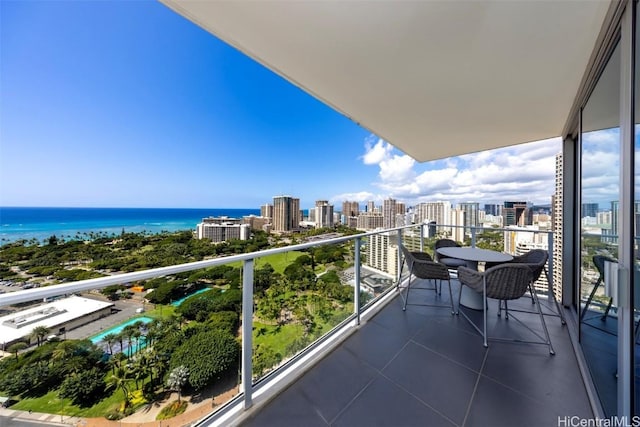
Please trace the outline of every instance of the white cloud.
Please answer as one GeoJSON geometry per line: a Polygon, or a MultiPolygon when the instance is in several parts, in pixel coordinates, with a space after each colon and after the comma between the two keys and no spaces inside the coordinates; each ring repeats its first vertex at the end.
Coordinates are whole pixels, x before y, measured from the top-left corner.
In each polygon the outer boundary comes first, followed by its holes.
{"type": "Polygon", "coordinates": [[[414,159],[407,155],[398,156],[397,154],[384,160],[379,163],[380,171],[379,176],[383,182],[404,182],[412,179],[415,175],[413,168],[415,163],[414,159]]]}
{"type": "Polygon", "coordinates": [[[369,140],[365,142],[365,153],[363,157],[364,164],[370,165],[374,164],[378,164],[388,159],[390,154],[394,147],[380,138],[373,146],[369,140]]]}
{"type": "MultiPolygon", "coordinates": [[[[557,138],[465,155],[432,162],[418,163],[411,157],[398,152],[388,143],[381,139],[368,138],[365,142],[365,153],[362,159],[365,164],[379,166],[379,181],[372,183],[383,192],[382,198],[393,197],[412,204],[424,201],[447,200],[456,203],[464,201],[497,202],[512,199],[524,200],[536,203],[549,203],[554,190],[555,170],[555,155],[561,151],[561,140],[557,138]]],[[[357,199],[362,201],[375,199],[371,192],[360,192],[365,198],[357,199]]],[[[340,200],[343,195],[339,195],[333,199],[340,200]]]]}

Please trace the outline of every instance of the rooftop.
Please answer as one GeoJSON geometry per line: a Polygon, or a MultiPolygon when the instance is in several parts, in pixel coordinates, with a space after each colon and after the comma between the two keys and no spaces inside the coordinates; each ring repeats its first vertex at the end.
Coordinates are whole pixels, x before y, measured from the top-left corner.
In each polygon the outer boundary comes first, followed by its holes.
{"type": "Polygon", "coordinates": [[[43,326],[48,328],[52,328],[78,318],[114,305],[114,304],[73,295],[72,296],[54,301],[50,303],[31,308],[0,317],[0,344],[8,343],[29,335],[35,327],[43,326]]]}

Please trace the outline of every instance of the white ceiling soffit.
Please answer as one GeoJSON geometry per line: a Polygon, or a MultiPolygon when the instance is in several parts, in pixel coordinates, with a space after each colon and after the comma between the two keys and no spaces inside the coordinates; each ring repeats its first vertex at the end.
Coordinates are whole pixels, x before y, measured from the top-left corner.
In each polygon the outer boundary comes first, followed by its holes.
{"type": "Polygon", "coordinates": [[[160,0],[166,5],[384,139],[419,161],[424,161],[559,136],[567,117],[609,6],[609,1],[341,1],[244,1],[160,0]]]}

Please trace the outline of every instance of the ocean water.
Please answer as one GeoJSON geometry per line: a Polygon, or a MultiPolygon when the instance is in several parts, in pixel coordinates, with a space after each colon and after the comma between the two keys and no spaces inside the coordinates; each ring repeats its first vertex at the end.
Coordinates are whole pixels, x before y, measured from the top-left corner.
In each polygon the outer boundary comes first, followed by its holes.
{"type": "Polygon", "coordinates": [[[76,208],[54,207],[0,207],[0,245],[23,239],[28,240],[35,239],[41,243],[52,235],[67,239],[87,239],[91,233],[121,234],[122,230],[126,232],[147,232],[153,234],[186,230],[195,230],[196,226],[203,218],[211,216],[226,216],[236,218],[248,215],[259,215],[260,209],[181,209],[159,208],[76,208]]]}

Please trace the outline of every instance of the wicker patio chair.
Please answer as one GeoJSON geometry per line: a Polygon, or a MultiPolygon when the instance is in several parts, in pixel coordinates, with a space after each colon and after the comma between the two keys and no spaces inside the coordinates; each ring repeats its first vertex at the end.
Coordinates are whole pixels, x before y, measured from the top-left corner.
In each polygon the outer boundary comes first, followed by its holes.
{"type": "Polygon", "coordinates": [[[419,289],[434,290],[437,296],[441,295],[442,280],[446,280],[448,283],[450,298],[450,305],[438,304],[410,304],[413,305],[418,305],[438,307],[450,307],[452,315],[455,313],[451,288],[450,275],[447,266],[438,262],[434,262],[429,254],[422,252],[413,252],[408,250],[404,245],[400,245],[404,261],[401,268],[400,277],[402,276],[402,270],[405,262],[409,269],[409,275],[406,287],[406,295],[401,294],[403,301],[403,312],[408,304],[408,299],[411,289],[419,289]],[[413,275],[414,277],[435,282],[433,287],[419,287],[412,283],[413,275]]]}
{"type": "Polygon", "coordinates": [[[459,267],[458,272],[458,279],[462,286],[467,286],[483,295],[483,329],[479,328],[463,311],[458,310],[483,337],[483,345],[488,348],[488,340],[523,342],[548,345],[550,355],[555,354],[549,336],[538,298],[536,293],[532,293],[544,333],[544,337],[527,326],[514,315],[510,316],[542,341],[530,341],[489,337],[487,331],[487,311],[488,299],[507,300],[513,300],[521,298],[527,291],[532,281],[533,275],[531,267],[527,264],[511,263],[504,263],[481,272],[465,267],[459,267]]]}
{"type": "MultiPolygon", "coordinates": [[[[529,287],[529,291],[531,295],[531,300],[532,304],[535,304],[533,294],[535,290],[534,283],[538,280],[544,270],[547,279],[547,283],[552,283],[546,266],[549,256],[548,251],[541,249],[534,249],[522,255],[514,256],[512,261],[508,263],[515,263],[526,264],[532,269],[532,281],[529,287]]],[[[566,325],[566,322],[562,308],[556,298],[555,293],[550,292],[557,312],[557,314],[552,312],[546,314],[560,317],[562,325],[566,325]]],[[[498,263],[485,263],[485,270],[500,264],[498,263]]],[[[508,301],[504,301],[505,314],[508,318],[508,301]]],[[[500,301],[498,315],[500,317],[503,303],[500,301]]],[[[553,311],[553,308],[547,307],[549,309],[553,311]]],[[[525,311],[523,310],[515,310],[518,311],[525,311]]]]}
{"type": "Polygon", "coordinates": [[[447,247],[461,247],[461,245],[453,240],[449,239],[440,239],[435,242],[434,247],[435,261],[441,263],[445,265],[450,269],[457,270],[458,267],[467,265],[466,261],[454,258],[441,255],[436,251],[440,248],[447,247]]]}

